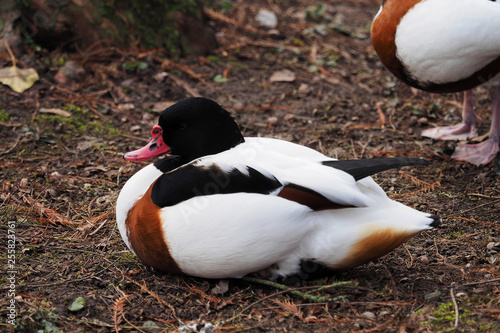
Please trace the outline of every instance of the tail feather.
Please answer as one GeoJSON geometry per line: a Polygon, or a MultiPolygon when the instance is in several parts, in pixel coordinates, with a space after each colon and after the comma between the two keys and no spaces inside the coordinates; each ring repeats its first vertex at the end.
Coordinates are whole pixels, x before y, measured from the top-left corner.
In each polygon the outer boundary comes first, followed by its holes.
{"type": "Polygon", "coordinates": [[[349,160],[327,161],[322,162],[322,164],[331,167],[344,171],[354,177],[356,181],[382,171],[405,166],[420,165],[428,165],[431,163],[425,159],[415,158],[398,157],[394,158],[377,158],[357,160],[349,160]]]}
{"type": "Polygon", "coordinates": [[[442,222],[440,217],[436,215],[430,215],[432,216],[428,216],[434,220],[428,225],[434,228],[439,227],[441,223],[442,222]]]}

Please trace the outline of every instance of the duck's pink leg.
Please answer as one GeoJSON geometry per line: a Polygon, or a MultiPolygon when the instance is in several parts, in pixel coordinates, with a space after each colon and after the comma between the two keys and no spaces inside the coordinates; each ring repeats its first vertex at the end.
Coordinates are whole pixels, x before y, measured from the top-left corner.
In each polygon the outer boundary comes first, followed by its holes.
{"type": "Polygon", "coordinates": [[[476,117],[474,112],[473,101],[473,94],[472,90],[468,90],[464,92],[464,103],[462,111],[462,122],[459,124],[450,126],[442,127],[437,127],[425,130],[422,132],[422,136],[429,137],[434,139],[449,140],[465,140],[469,138],[477,137],[476,121],[476,117]]]}
{"type": "Polygon", "coordinates": [[[492,94],[493,108],[492,122],[488,140],[485,141],[479,144],[464,144],[462,143],[457,146],[452,157],[457,160],[463,160],[469,162],[478,166],[487,164],[494,159],[499,150],[500,140],[500,82],[495,87],[492,94]]]}

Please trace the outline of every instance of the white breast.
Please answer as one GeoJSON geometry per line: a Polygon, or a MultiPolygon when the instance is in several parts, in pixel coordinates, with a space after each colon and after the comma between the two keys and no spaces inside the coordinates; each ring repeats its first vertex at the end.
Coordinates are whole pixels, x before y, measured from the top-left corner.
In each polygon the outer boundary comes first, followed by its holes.
{"type": "Polygon", "coordinates": [[[141,198],[155,180],[162,175],[162,172],[155,167],[154,164],[149,164],[131,177],[123,187],[118,197],[116,205],[116,213],[117,225],[121,236],[129,249],[134,252],[130,245],[125,223],[129,211],[140,197],[141,198]]]}

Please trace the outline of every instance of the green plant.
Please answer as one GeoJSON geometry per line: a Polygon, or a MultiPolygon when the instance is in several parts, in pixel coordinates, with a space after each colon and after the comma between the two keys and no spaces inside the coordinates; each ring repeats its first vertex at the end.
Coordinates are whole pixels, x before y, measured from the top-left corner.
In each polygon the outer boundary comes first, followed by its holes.
{"type": "Polygon", "coordinates": [[[6,122],[10,119],[10,115],[4,110],[6,109],[0,109],[0,122],[6,122]]]}

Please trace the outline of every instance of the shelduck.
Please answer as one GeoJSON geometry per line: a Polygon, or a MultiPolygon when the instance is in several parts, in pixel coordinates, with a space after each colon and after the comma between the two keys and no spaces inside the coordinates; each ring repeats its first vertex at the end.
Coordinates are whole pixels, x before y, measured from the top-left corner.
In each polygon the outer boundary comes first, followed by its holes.
{"type": "Polygon", "coordinates": [[[442,93],[466,91],[462,113],[462,123],[455,125],[424,130],[422,135],[430,138],[448,140],[466,140],[477,136],[476,121],[473,105],[473,88],[490,81],[493,106],[492,121],[488,140],[478,144],[458,143],[452,158],[459,160],[464,160],[476,165],[483,165],[491,162],[499,150],[500,124],[500,52],[500,2],[485,0],[383,0],[381,8],[375,17],[371,29],[371,37],[374,48],[383,64],[397,77],[409,85],[429,92],[442,93]]]}
{"type": "Polygon", "coordinates": [[[423,230],[431,229],[440,223],[439,217],[418,211],[390,199],[369,175],[396,167],[429,164],[425,160],[414,158],[384,158],[349,161],[338,161],[307,147],[276,139],[252,137],[243,137],[238,126],[229,113],[212,100],[201,98],[189,98],[171,106],[161,113],[158,124],[153,127],[149,145],[124,155],[127,160],[142,161],[164,154],[170,155],[143,168],[128,180],[119,194],[116,207],[117,224],[122,238],[130,250],[146,264],[158,270],[207,278],[238,278],[253,273],[267,273],[266,277],[275,278],[299,272],[302,261],[312,261],[333,269],[348,269],[384,255],[423,230]]]}

